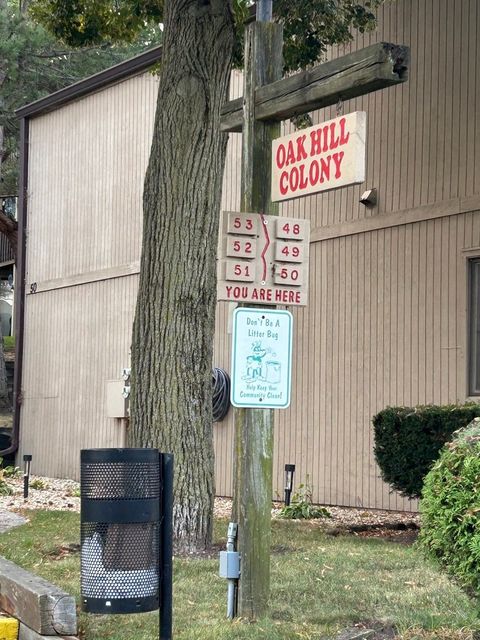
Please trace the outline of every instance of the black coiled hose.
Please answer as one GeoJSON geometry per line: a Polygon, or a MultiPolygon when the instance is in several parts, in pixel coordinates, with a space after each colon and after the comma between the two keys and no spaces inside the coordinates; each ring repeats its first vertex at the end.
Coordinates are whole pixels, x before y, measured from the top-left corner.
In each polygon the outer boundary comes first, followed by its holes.
{"type": "Polygon", "coordinates": [[[225,370],[215,367],[212,372],[213,394],[212,402],[213,414],[213,419],[215,423],[223,420],[227,414],[230,406],[230,379],[225,370]]]}

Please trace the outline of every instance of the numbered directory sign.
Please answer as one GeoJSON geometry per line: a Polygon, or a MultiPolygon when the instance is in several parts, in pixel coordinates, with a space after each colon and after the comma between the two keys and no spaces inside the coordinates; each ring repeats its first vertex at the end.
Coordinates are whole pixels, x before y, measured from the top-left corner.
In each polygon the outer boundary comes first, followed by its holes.
{"type": "Polygon", "coordinates": [[[308,269],[310,225],[309,221],[254,213],[225,212],[223,220],[223,232],[218,272],[218,299],[240,302],[249,302],[270,305],[307,305],[308,269]]]}
{"type": "Polygon", "coordinates": [[[274,408],[286,408],[290,405],[291,387],[292,328],[293,319],[291,313],[284,310],[256,309],[240,307],[235,310],[233,320],[231,388],[231,403],[237,407],[274,408]]]}

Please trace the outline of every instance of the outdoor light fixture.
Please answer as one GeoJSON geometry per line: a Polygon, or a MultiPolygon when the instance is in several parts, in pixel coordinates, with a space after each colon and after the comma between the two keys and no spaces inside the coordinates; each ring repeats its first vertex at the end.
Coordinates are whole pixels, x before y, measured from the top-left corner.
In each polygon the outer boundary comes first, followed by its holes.
{"type": "Polygon", "coordinates": [[[290,506],[290,501],[291,495],[293,488],[293,479],[295,471],[295,464],[285,464],[285,499],[284,501],[286,506],[290,506]]]}
{"type": "Polygon", "coordinates": [[[377,203],[378,199],[376,187],[363,192],[360,198],[360,203],[367,207],[374,207],[377,203]]]}
{"type": "Polygon", "coordinates": [[[31,467],[32,455],[30,454],[26,454],[23,456],[24,466],[24,490],[23,495],[24,499],[28,498],[29,487],[30,465],[31,467]]]}

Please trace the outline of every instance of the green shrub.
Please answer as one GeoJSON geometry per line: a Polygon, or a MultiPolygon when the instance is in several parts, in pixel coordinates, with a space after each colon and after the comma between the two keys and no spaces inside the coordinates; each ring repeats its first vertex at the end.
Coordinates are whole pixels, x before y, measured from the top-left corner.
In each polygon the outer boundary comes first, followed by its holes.
{"type": "Polygon", "coordinates": [[[29,484],[30,488],[31,488],[35,490],[43,490],[48,489],[48,486],[46,482],[39,478],[38,478],[31,480],[29,484]]]}
{"type": "Polygon", "coordinates": [[[20,468],[12,465],[10,465],[3,468],[3,476],[6,478],[14,478],[20,476],[22,472],[20,468]]]}
{"type": "Polygon", "coordinates": [[[332,517],[328,510],[324,507],[317,506],[313,504],[312,495],[312,490],[307,481],[303,484],[300,484],[296,492],[292,497],[290,505],[283,507],[279,514],[279,517],[287,519],[315,519],[317,518],[332,517]]]}
{"type": "MultiPolygon", "coordinates": [[[[0,467],[0,495],[11,495],[13,492],[11,488],[7,482],[6,483],[5,474],[5,470],[0,467]]],[[[0,458],[0,466],[2,462],[2,458],[0,458]]]]}
{"type": "Polygon", "coordinates": [[[461,584],[480,597],[480,419],[476,419],[466,428],[460,431],[452,442],[446,445],[439,458],[425,478],[423,496],[420,504],[421,522],[419,542],[428,555],[437,559],[448,572],[457,578],[461,584]]]}
{"type": "Polygon", "coordinates": [[[375,458],[380,469],[383,480],[402,495],[409,498],[416,498],[420,497],[425,476],[438,456],[443,445],[451,439],[453,433],[471,422],[475,417],[480,416],[480,405],[472,403],[463,405],[409,407],[390,407],[378,413],[373,419],[375,444],[374,448],[375,458]]]}

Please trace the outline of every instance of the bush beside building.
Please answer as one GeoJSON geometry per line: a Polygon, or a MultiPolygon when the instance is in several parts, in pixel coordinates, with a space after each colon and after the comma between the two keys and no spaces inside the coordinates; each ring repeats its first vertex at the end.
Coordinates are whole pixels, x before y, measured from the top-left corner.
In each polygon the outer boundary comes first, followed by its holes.
{"type": "Polygon", "coordinates": [[[424,479],[430,468],[439,455],[441,449],[452,437],[453,433],[469,424],[475,417],[480,416],[480,405],[475,403],[462,405],[407,407],[389,407],[375,415],[373,420],[375,444],[374,448],[375,458],[380,469],[383,480],[404,496],[413,499],[421,496],[424,479]]]}
{"type": "Polygon", "coordinates": [[[445,569],[465,587],[476,595],[480,596],[480,418],[477,418],[467,427],[459,432],[451,443],[447,444],[439,458],[425,478],[423,497],[420,503],[421,521],[420,542],[427,554],[437,559],[445,569]]]}

